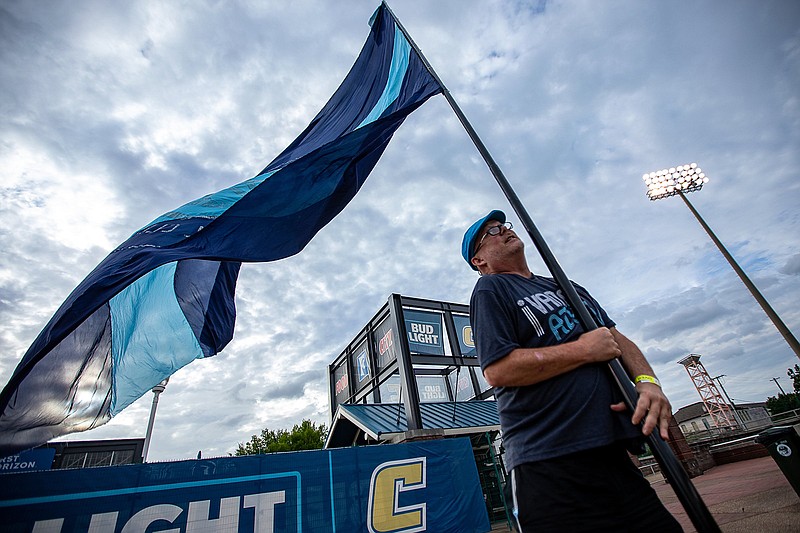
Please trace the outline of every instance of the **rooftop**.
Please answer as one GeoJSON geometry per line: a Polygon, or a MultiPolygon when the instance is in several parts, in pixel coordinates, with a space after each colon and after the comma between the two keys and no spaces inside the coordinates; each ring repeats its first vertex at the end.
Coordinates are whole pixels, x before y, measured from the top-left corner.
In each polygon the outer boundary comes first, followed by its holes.
{"type": "MultiPolygon", "coordinates": [[[[360,433],[375,441],[388,441],[394,436],[409,431],[403,404],[340,404],[334,417],[325,447],[330,448],[352,445],[360,433]]],[[[453,436],[497,431],[501,428],[495,400],[482,401],[421,403],[420,407],[423,429],[442,429],[444,435],[453,436]]]]}

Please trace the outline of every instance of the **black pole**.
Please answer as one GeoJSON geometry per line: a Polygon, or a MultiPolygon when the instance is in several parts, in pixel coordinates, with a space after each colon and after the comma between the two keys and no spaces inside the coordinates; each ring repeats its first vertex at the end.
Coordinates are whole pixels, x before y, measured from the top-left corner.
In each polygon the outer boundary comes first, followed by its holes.
{"type": "Polygon", "coordinates": [[[747,288],[753,296],[789,345],[796,356],[800,359],[800,344],[793,334],[735,260],[698,212],[690,202],[684,193],[680,190],[679,195],[700,224],[747,288]]]}
{"type": "MultiPolygon", "coordinates": [[[[440,85],[444,96],[485,161],[490,170],[536,247],[551,274],[563,292],[568,302],[577,315],[585,331],[597,330],[597,325],[535,225],[508,181],[448,90],[411,37],[384,1],[383,5],[392,15],[399,28],[423,62],[429,72],[440,85]]],[[[654,455],[695,527],[701,533],[721,532],[719,527],[680,463],[658,433],[654,431],[648,438],[648,442],[654,455]]],[[[633,412],[638,396],[634,386],[618,359],[609,362],[609,368],[623,395],[626,404],[633,412]]]]}
{"type": "Polygon", "coordinates": [[[778,381],[779,378],[775,377],[774,376],[771,380],[776,384],[779,389],[781,394],[785,394],[785,392],[782,388],[778,381]]]}
{"type": "Polygon", "coordinates": [[[391,294],[388,300],[391,326],[397,334],[397,355],[398,369],[401,385],[401,390],[406,390],[406,400],[404,404],[407,421],[407,430],[414,430],[423,429],[420,407],[419,394],[416,378],[411,360],[408,336],[406,332],[401,298],[400,294],[391,294]]]}

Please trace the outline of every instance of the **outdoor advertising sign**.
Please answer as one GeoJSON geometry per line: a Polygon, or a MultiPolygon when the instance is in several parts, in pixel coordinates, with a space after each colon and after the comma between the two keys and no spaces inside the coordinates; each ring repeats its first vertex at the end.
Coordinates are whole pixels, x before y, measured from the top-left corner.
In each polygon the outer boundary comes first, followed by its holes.
{"type": "Polygon", "coordinates": [[[406,330],[409,342],[409,348],[412,353],[431,355],[445,355],[441,331],[442,330],[441,317],[439,313],[411,310],[403,310],[406,330]]]}
{"type": "Polygon", "coordinates": [[[48,470],[51,468],[55,454],[55,449],[51,448],[41,448],[24,451],[7,457],[0,458],[0,473],[5,472],[13,472],[39,470],[48,470]]]}
{"type": "Polygon", "coordinates": [[[358,386],[359,388],[364,385],[372,376],[369,359],[367,343],[363,342],[355,352],[354,363],[358,380],[358,386]]]}
{"type": "Polygon", "coordinates": [[[445,532],[484,533],[490,529],[469,439],[446,439],[403,444],[211,459],[0,475],[0,523],[4,532],[64,533],[68,532],[117,533],[161,532],[180,533],[206,532],[243,533],[301,532],[378,533],[445,532]]]}
{"type": "Polygon", "coordinates": [[[391,320],[385,319],[380,325],[376,327],[374,332],[375,344],[374,348],[377,354],[378,367],[381,371],[397,359],[398,348],[396,347],[394,330],[391,326],[391,320]]]}
{"type": "Polygon", "coordinates": [[[350,395],[349,373],[348,371],[347,362],[346,360],[334,369],[335,392],[336,404],[343,403],[350,395]]]}
{"type": "Polygon", "coordinates": [[[454,324],[458,335],[461,352],[462,356],[477,356],[474,342],[473,333],[469,318],[468,316],[457,315],[453,315],[454,324]]]}

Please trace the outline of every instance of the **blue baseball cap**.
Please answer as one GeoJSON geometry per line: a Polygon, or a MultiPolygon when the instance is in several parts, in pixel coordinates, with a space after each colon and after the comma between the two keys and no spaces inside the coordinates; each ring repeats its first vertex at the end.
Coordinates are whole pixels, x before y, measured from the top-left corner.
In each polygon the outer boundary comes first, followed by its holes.
{"type": "Polygon", "coordinates": [[[479,270],[470,262],[475,252],[475,241],[482,226],[489,220],[496,220],[502,224],[506,222],[506,216],[504,212],[499,210],[494,210],[472,224],[464,235],[462,243],[462,255],[464,259],[470,266],[474,270],[479,270]]]}

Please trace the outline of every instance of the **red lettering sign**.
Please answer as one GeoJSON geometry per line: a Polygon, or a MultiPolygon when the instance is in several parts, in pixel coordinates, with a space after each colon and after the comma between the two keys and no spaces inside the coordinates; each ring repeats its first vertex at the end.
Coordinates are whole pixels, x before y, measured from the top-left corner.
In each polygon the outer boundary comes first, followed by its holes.
{"type": "Polygon", "coordinates": [[[337,395],[341,392],[347,387],[348,383],[348,378],[347,374],[345,374],[336,382],[335,386],[335,390],[337,395]]]}
{"type": "Polygon", "coordinates": [[[393,345],[392,338],[392,331],[391,329],[386,332],[383,338],[380,339],[379,344],[379,352],[381,356],[393,345]]]}

